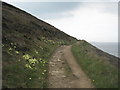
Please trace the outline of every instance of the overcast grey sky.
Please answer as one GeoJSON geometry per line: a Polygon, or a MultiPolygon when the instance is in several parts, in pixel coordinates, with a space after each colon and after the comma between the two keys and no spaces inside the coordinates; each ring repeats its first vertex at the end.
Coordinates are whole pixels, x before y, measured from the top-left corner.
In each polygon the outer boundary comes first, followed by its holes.
{"type": "Polygon", "coordinates": [[[103,42],[117,42],[118,40],[118,3],[116,2],[9,2],[12,4],[30,13],[38,18],[43,20],[53,25],[59,29],[65,32],[70,35],[75,37],[79,39],[84,39],[88,41],[103,42]]]}

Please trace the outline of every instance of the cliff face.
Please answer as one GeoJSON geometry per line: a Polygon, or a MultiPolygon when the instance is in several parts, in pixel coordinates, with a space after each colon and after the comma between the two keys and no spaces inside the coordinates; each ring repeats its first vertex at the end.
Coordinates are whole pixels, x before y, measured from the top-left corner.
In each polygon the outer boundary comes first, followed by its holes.
{"type": "Polygon", "coordinates": [[[53,26],[41,20],[40,20],[33,16],[15,7],[10,5],[3,2],[2,5],[2,15],[3,13],[2,20],[2,28],[3,26],[2,35],[2,45],[3,49],[2,54],[3,52],[3,59],[2,57],[3,63],[3,87],[13,88],[15,87],[32,88],[30,87],[37,88],[41,88],[46,87],[46,81],[48,66],[48,60],[52,53],[54,49],[60,45],[68,44],[76,42],[76,39],[70,36],[59,30],[53,26]]]}

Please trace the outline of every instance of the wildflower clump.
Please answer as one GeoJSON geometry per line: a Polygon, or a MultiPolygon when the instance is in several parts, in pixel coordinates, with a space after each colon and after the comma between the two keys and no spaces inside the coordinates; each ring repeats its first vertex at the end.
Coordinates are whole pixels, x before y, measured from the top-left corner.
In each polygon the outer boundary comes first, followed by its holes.
{"type": "Polygon", "coordinates": [[[27,68],[32,69],[34,68],[35,70],[35,66],[38,62],[39,63],[37,59],[35,58],[34,58],[28,54],[24,54],[26,55],[23,55],[23,58],[29,63],[25,64],[26,69],[27,68]]]}

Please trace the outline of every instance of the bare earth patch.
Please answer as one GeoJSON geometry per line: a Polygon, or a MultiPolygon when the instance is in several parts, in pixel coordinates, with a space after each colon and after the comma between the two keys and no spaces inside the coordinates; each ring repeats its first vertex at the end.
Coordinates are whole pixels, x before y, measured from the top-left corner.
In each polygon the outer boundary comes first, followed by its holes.
{"type": "Polygon", "coordinates": [[[77,63],[75,59],[72,54],[71,50],[71,46],[62,46],[58,48],[53,55],[49,62],[49,69],[48,84],[48,88],[94,88],[94,86],[92,85],[90,80],[82,70],[80,66],[77,63]]]}

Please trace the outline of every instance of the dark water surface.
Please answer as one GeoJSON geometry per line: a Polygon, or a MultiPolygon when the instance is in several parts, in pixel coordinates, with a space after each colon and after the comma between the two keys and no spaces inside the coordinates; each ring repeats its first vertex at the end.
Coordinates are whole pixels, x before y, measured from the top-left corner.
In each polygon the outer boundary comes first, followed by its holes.
{"type": "Polygon", "coordinates": [[[119,53],[118,55],[118,43],[116,42],[90,42],[91,44],[105,52],[106,52],[117,57],[120,57],[119,55],[120,55],[119,53]]]}

